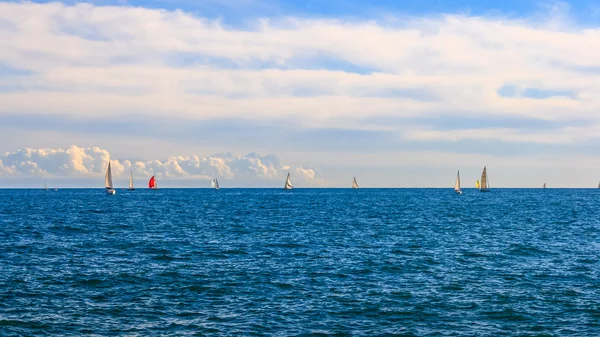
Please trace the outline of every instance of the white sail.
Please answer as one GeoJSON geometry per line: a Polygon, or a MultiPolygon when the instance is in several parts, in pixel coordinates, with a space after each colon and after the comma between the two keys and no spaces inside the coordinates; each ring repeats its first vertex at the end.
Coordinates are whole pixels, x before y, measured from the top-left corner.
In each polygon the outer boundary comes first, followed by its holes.
{"type": "Polygon", "coordinates": [[[211,181],[211,185],[213,188],[218,190],[219,188],[219,184],[217,178],[215,178],[211,181]]]}
{"type": "Polygon", "coordinates": [[[460,181],[460,175],[458,171],[457,174],[454,190],[458,193],[461,192],[460,181]]]}
{"type": "Polygon", "coordinates": [[[355,176],[352,183],[352,188],[355,189],[359,189],[359,187],[357,183],[355,176]]]}
{"type": "Polygon", "coordinates": [[[291,182],[290,178],[290,174],[288,173],[286,181],[284,187],[284,189],[289,190],[293,189],[293,184],[291,182]]]}
{"type": "Polygon", "coordinates": [[[47,190],[48,188],[47,189],[46,179],[44,182],[44,189],[47,190]]]}
{"type": "Polygon", "coordinates": [[[130,190],[133,190],[134,189],[133,182],[132,172],[130,171],[129,187],[130,190]]]}
{"type": "Polygon", "coordinates": [[[107,171],[105,177],[105,185],[106,189],[113,189],[112,175],[111,168],[110,160],[108,166],[107,171]]]}

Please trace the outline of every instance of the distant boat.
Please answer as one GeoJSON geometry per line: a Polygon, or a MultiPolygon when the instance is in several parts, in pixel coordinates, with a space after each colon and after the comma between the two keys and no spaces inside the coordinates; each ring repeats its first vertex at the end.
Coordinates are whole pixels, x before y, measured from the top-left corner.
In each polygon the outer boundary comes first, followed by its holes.
{"type": "Polygon", "coordinates": [[[112,175],[111,164],[109,159],[109,162],[107,170],[105,177],[105,183],[106,193],[111,195],[115,195],[116,193],[116,191],[113,186],[112,175]]]}
{"type": "Polygon", "coordinates": [[[359,189],[359,187],[357,183],[355,176],[352,183],[352,189],[359,189]]]}
{"type": "Polygon", "coordinates": [[[154,190],[158,189],[158,187],[156,181],[155,176],[152,176],[149,181],[149,189],[156,189],[154,190]]]}
{"type": "Polygon", "coordinates": [[[459,170],[457,173],[456,182],[455,180],[455,185],[454,189],[456,194],[462,194],[462,192],[460,186],[460,179],[459,170]]]}
{"type": "Polygon", "coordinates": [[[214,189],[218,190],[220,189],[219,184],[217,178],[214,178],[211,183],[211,185],[214,189]]]}
{"type": "Polygon", "coordinates": [[[128,190],[130,191],[134,191],[135,189],[133,183],[132,171],[130,171],[129,187],[128,190]]]}
{"type": "Polygon", "coordinates": [[[290,174],[288,173],[286,181],[284,186],[284,190],[292,190],[294,187],[292,183],[291,182],[290,178],[290,174]]]}
{"type": "Polygon", "coordinates": [[[48,191],[46,190],[48,190],[46,182],[46,179],[44,182],[44,190],[48,191]]]}
{"type": "Polygon", "coordinates": [[[545,182],[543,185],[544,190],[545,188],[546,190],[547,185],[545,182]]]}
{"type": "Polygon", "coordinates": [[[53,190],[55,191],[59,191],[58,190],[55,185],[54,186],[53,190]]]}
{"type": "Polygon", "coordinates": [[[476,188],[479,189],[480,187],[479,179],[476,183],[476,188]]]}
{"type": "Polygon", "coordinates": [[[489,192],[489,184],[487,176],[487,171],[486,167],[484,167],[481,178],[480,192],[489,192]]]}

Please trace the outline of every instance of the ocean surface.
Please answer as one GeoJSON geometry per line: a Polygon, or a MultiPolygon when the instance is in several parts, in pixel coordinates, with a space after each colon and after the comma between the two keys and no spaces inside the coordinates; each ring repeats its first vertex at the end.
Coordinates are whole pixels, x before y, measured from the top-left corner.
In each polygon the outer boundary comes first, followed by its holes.
{"type": "Polygon", "coordinates": [[[101,190],[0,190],[0,336],[384,336],[600,336],[600,189],[495,189],[489,194],[466,188],[463,195],[455,195],[452,189],[298,189],[289,192],[278,189],[175,189],[122,191],[110,197],[101,190]]]}

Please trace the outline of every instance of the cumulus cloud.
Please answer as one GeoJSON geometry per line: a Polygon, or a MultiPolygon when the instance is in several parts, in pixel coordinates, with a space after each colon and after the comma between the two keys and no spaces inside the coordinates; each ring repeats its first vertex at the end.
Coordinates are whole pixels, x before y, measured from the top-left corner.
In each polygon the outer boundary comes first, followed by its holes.
{"type": "MultiPolygon", "coordinates": [[[[1,96],[0,114],[17,113],[59,114],[83,119],[106,118],[128,115],[165,116],[186,120],[205,120],[229,118],[262,120],[285,119],[303,128],[342,128],[396,131],[413,141],[435,138],[454,138],[424,122],[425,135],[408,132],[406,127],[364,122],[368,117],[392,117],[409,120],[416,117],[433,119],[440,116],[510,116],[565,123],[566,128],[524,137],[514,135],[529,133],[524,127],[512,132],[489,132],[495,139],[523,142],[556,143],[570,140],[568,125],[572,120],[584,121],[595,129],[600,123],[600,79],[597,75],[600,58],[600,29],[565,25],[564,9],[553,8],[550,18],[537,17],[515,19],[499,16],[440,15],[433,17],[405,17],[400,22],[354,21],[294,18],[258,20],[251,29],[226,26],[219,22],[184,12],[130,7],[97,6],[90,4],[57,4],[11,3],[0,3],[0,61],[9,71],[0,76],[0,86],[8,88],[1,96]]],[[[209,165],[191,158],[187,167],[177,166],[179,159],[169,162],[169,174],[178,174],[209,165]]],[[[257,174],[269,176],[269,166],[259,165],[249,156],[242,165],[253,167],[257,174]]],[[[478,133],[466,126],[463,134],[478,133]]]]}
{"type": "Polygon", "coordinates": [[[153,175],[165,179],[210,179],[217,177],[224,179],[235,179],[249,181],[271,180],[275,181],[280,180],[290,171],[297,180],[304,182],[318,182],[314,169],[299,166],[281,165],[278,158],[272,154],[263,156],[253,153],[241,156],[228,153],[215,154],[209,157],[187,156],[175,156],[162,160],[136,161],[111,158],[108,151],[97,147],[83,148],[73,145],[69,147],[58,149],[32,149],[28,148],[0,155],[0,176],[9,177],[70,177],[81,178],[100,177],[105,174],[109,159],[115,177],[126,177],[131,170],[136,177],[148,177],[153,175]]]}

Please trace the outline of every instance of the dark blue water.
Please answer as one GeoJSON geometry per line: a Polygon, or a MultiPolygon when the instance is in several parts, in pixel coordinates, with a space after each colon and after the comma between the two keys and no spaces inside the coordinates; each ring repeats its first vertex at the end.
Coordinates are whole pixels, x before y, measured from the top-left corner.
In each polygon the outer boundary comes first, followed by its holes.
{"type": "Polygon", "coordinates": [[[60,335],[65,336],[170,336],[191,335],[224,336],[329,336],[600,336],[600,190],[494,190],[487,194],[469,190],[459,197],[450,189],[362,189],[357,191],[329,189],[298,189],[287,193],[279,189],[165,190],[118,191],[116,196],[106,196],[102,190],[62,190],[58,191],[0,190],[0,336],[60,335]]]}

